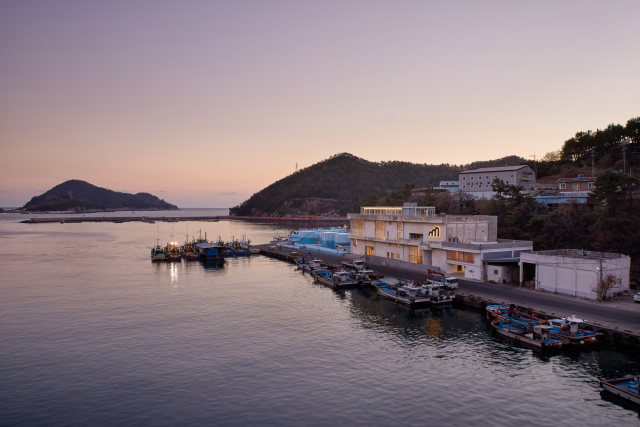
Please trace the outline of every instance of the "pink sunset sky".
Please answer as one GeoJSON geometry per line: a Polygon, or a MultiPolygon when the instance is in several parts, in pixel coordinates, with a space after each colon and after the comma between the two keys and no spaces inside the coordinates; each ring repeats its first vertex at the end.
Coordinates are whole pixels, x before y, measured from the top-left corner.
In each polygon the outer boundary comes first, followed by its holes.
{"type": "Polygon", "coordinates": [[[181,207],[230,207],[288,174],[342,151],[373,161],[400,160],[422,163],[465,163],[516,154],[524,157],[556,150],[577,131],[600,128],[640,116],[640,1],[224,1],[24,1],[0,1],[0,206],[16,206],[68,179],[80,179],[110,189],[132,192],[147,191],[181,207]]]}

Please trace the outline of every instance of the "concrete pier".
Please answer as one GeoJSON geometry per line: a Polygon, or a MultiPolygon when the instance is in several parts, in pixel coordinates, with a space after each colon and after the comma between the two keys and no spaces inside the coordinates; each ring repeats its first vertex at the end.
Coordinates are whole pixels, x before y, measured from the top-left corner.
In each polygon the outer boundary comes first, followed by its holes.
{"type": "MultiPolygon", "coordinates": [[[[533,309],[536,317],[547,319],[574,315],[585,320],[583,328],[602,333],[602,340],[640,347],[640,304],[635,303],[629,298],[607,302],[597,302],[575,297],[532,290],[515,285],[493,284],[485,282],[458,279],[459,285],[458,295],[455,301],[457,305],[484,310],[488,304],[513,304],[533,309]]],[[[385,266],[368,266],[378,274],[405,280],[421,281],[426,279],[425,274],[407,270],[385,266]]],[[[345,257],[313,252],[312,257],[318,258],[331,265],[340,266],[345,257]]],[[[274,253],[273,257],[294,263],[298,257],[290,254],[293,250],[283,249],[274,253]]],[[[257,247],[269,250],[270,244],[257,247]]]]}

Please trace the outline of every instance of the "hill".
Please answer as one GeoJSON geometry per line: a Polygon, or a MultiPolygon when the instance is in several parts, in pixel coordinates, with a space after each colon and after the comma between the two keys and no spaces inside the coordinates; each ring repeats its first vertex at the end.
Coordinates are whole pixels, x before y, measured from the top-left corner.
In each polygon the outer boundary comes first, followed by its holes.
{"type": "Polygon", "coordinates": [[[241,204],[230,209],[231,215],[282,216],[315,215],[342,216],[355,211],[356,207],[364,202],[370,193],[374,193],[384,196],[410,182],[415,183],[417,187],[436,185],[442,180],[457,180],[458,174],[461,170],[485,167],[516,165],[525,160],[517,156],[510,156],[496,160],[476,162],[466,165],[452,165],[448,164],[434,165],[395,161],[385,162],[371,162],[347,153],[341,153],[296,172],[266,187],[241,204]]]}
{"type": "Polygon", "coordinates": [[[105,189],[80,180],[70,180],[56,186],[39,196],[34,197],[21,209],[25,211],[63,211],[70,210],[79,211],[108,209],[125,210],[133,209],[138,210],[178,210],[179,208],[149,193],[143,193],[131,194],[105,189]]]}

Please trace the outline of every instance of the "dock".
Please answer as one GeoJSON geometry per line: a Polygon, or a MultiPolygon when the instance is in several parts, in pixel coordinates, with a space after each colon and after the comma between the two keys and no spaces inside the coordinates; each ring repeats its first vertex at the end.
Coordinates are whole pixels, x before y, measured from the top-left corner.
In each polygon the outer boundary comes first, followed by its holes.
{"type": "MultiPolygon", "coordinates": [[[[513,304],[526,307],[533,307],[534,316],[546,320],[570,315],[572,312],[587,320],[581,328],[597,333],[602,333],[601,339],[605,341],[640,348],[640,313],[632,312],[628,310],[621,310],[616,306],[561,297],[511,285],[499,285],[467,280],[459,279],[459,288],[453,302],[453,306],[466,307],[485,312],[486,306],[499,304],[506,305],[513,304]]],[[[378,275],[405,280],[421,281],[425,279],[425,275],[418,272],[385,266],[372,265],[371,267],[378,275]]],[[[291,255],[292,249],[282,249],[278,252],[267,249],[274,244],[269,245],[257,245],[263,255],[293,263],[299,257],[291,255]]],[[[313,254],[332,267],[339,268],[345,257],[322,253],[313,254]]]]}

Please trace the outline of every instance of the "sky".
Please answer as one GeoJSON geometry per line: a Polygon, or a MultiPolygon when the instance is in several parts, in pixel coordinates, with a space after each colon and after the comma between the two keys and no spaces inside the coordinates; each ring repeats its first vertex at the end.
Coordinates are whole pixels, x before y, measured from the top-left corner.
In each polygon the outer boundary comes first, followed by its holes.
{"type": "Polygon", "coordinates": [[[564,141],[579,131],[593,130],[640,116],[640,1],[313,1],[28,1],[0,0],[0,206],[18,206],[67,179],[79,179],[114,190],[152,193],[181,207],[231,207],[280,178],[338,153],[348,152],[371,161],[397,160],[434,164],[460,164],[512,155],[527,157],[559,149],[564,141]]]}

